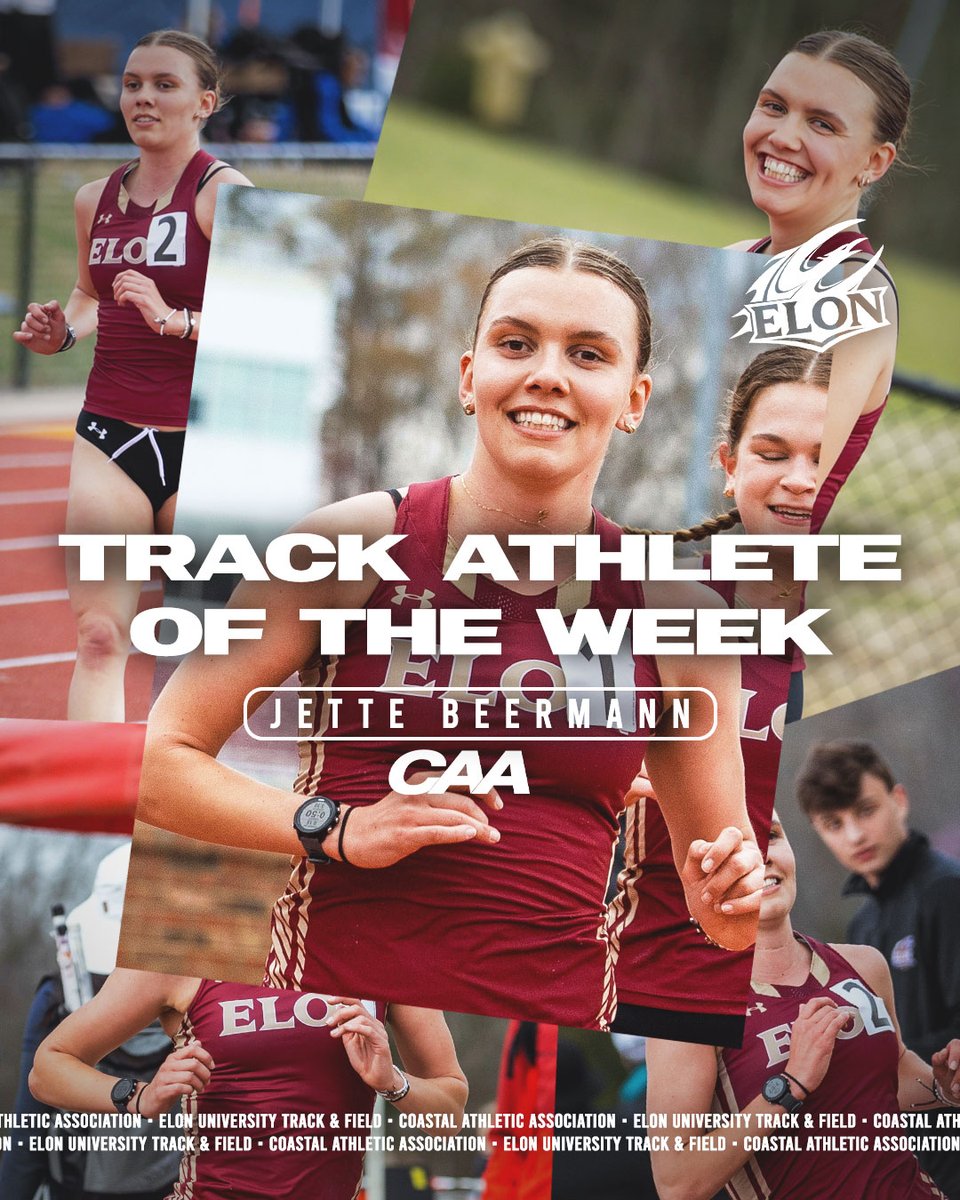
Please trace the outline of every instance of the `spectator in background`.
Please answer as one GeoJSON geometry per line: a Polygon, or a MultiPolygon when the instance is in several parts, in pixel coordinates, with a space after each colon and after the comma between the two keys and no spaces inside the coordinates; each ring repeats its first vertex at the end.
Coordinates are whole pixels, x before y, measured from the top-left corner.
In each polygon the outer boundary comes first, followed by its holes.
{"type": "Polygon", "coordinates": [[[29,134],[28,109],[57,78],[54,24],[55,0],[0,0],[0,140],[28,140],[29,134]]]}
{"type": "MultiPolygon", "coordinates": [[[[534,1022],[511,1020],[505,1034],[497,1089],[496,1108],[497,1113],[522,1114],[532,1130],[535,1119],[555,1108],[558,1027],[534,1022]]],[[[551,1200],[552,1153],[540,1144],[535,1148],[506,1149],[508,1139],[503,1131],[491,1130],[488,1135],[491,1152],[484,1171],[483,1200],[551,1200]]]]}
{"type": "MultiPolygon", "coordinates": [[[[121,1151],[33,1150],[20,1141],[0,1161],[0,1195],[5,1200],[33,1200],[38,1189],[45,1184],[50,1200],[82,1200],[115,1196],[120,1200],[163,1200],[178,1172],[180,1153],[148,1144],[142,1151],[132,1146],[121,1151]]],[[[130,848],[129,842],[109,852],[100,863],[90,896],[69,914],[66,923],[75,933],[83,954],[40,980],[25,1024],[21,1052],[21,1069],[15,1105],[16,1115],[55,1113],[54,1109],[33,1099],[26,1084],[38,1046],[67,1016],[70,980],[62,976],[66,970],[85,974],[90,991],[98,992],[115,966],[130,848]]],[[[116,1072],[149,1081],[168,1054],[169,1043],[157,1021],[125,1041],[98,1065],[106,1074],[116,1072]]]]}
{"type": "Polygon", "coordinates": [[[85,144],[102,140],[117,131],[118,123],[117,117],[102,105],[88,80],[76,80],[69,83],[55,83],[46,88],[35,105],[31,107],[29,115],[34,141],[41,143],[85,144]]]}
{"type": "Polygon", "coordinates": [[[230,108],[216,114],[207,129],[207,136],[214,141],[248,141],[266,143],[290,139],[292,130],[287,100],[291,79],[290,45],[277,36],[259,27],[239,27],[217,48],[224,66],[224,87],[231,96],[230,108]]]}
{"type": "Polygon", "coordinates": [[[37,100],[45,89],[56,82],[57,74],[54,21],[57,0],[0,0],[0,44],[10,60],[8,76],[9,83],[18,89],[28,104],[37,100]]]}
{"type": "Polygon", "coordinates": [[[294,114],[299,138],[304,141],[323,141],[341,144],[378,140],[379,131],[364,125],[352,118],[345,101],[345,94],[363,82],[367,72],[367,58],[361,51],[346,47],[341,36],[331,37],[323,34],[314,27],[303,26],[293,34],[292,43],[310,62],[310,66],[296,71],[292,80],[294,114]]]}
{"type": "MultiPolygon", "coordinates": [[[[908,827],[909,796],[873,745],[859,741],[837,741],[815,745],[808,755],[796,784],[798,801],[824,843],[841,865],[852,872],[843,893],[867,898],[850,923],[848,940],[880,949],[890,966],[902,1035],[906,1046],[928,1062],[932,1054],[960,1033],[960,862],[931,849],[927,836],[908,827]]],[[[960,1156],[940,1152],[919,1155],[922,1164],[952,1200],[960,1198],[960,1156]]]]}

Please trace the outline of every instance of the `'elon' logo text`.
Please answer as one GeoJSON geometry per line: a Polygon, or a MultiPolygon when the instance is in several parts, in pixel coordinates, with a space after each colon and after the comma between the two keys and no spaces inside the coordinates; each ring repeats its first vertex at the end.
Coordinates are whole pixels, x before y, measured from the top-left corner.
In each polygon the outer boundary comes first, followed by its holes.
{"type": "Polygon", "coordinates": [[[831,226],[795,249],[773,257],[768,266],[748,290],[750,301],[734,315],[745,319],[742,326],[732,337],[739,337],[749,333],[751,343],[791,345],[823,352],[856,334],[890,325],[886,310],[887,286],[860,287],[880,258],[883,247],[860,266],[838,279],[839,268],[863,245],[855,236],[823,252],[826,245],[859,221],[850,221],[831,226]]]}

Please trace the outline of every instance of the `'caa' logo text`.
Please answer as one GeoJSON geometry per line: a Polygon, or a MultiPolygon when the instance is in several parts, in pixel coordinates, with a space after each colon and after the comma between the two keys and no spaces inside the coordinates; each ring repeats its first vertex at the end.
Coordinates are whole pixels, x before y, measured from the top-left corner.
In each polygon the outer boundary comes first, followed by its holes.
{"type": "Polygon", "coordinates": [[[460,751],[448,765],[442,753],[428,749],[417,749],[403,755],[392,765],[388,779],[391,789],[403,795],[438,794],[456,787],[475,793],[483,793],[499,786],[509,787],[516,794],[529,794],[529,787],[522,752],[518,750],[503,752],[487,772],[484,772],[478,751],[460,751]],[[439,776],[432,776],[420,782],[409,782],[405,775],[413,766],[419,770],[444,768],[439,776]]]}

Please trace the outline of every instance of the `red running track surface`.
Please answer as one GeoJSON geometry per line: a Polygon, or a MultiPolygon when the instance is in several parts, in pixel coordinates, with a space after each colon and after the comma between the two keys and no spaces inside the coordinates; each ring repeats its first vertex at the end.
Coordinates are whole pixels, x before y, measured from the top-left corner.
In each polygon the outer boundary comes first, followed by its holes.
{"type": "MultiPolygon", "coordinates": [[[[0,717],[65,718],[68,688],[75,659],[75,626],[66,592],[62,552],[56,544],[57,535],[64,530],[73,428],[63,424],[12,427],[0,430],[0,717]]],[[[126,719],[131,722],[145,721],[150,703],[155,660],[145,655],[132,654],[126,672],[126,719]]],[[[141,607],[150,607],[160,602],[155,591],[141,597],[141,607]]]]}

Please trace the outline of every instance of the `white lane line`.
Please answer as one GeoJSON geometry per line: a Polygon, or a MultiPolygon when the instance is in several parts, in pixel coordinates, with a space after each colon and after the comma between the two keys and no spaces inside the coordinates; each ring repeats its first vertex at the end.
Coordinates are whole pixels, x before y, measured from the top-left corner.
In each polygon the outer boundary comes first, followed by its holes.
{"type": "Polygon", "coordinates": [[[69,652],[55,653],[0,660],[0,670],[6,670],[43,665],[71,662],[76,660],[76,651],[69,652]]]}
{"type": "Polygon", "coordinates": [[[62,489],[28,490],[9,492],[0,492],[0,505],[20,505],[65,502],[69,494],[67,487],[62,489]]]}
{"type": "Polygon", "coordinates": [[[0,606],[9,606],[21,604],[30,604],[69,600],[69,595],[66,589],[51,591],[43,591],[6,595],[0,595],[0,606]]]}
{"type": "Polygon", "coordinates": [[[65,466],[71,463],[71,453],[56,454],[52,453],[37,453],[35,454],[0,454],[0,469],[29,469],[42,467],[65,466]]]}
{"type": "Polygon", "coordinates": [[[40,536],[6,539],[0,539],[0,553],[7,551],[12,552],[59,546],[58,535],[40,535],[40,536]]]}
{"type": "MultiPolygon", "coordinates": [[[[0,595],[0,606],[26,605],[51,602],[66,601],[70,598],[67,589],[58,590],[40,591],[16,594],[0,595]]],[[[142,588],[141,592],[153,592],[162,591],[163,583],[159,580],[147,582],[142,588]]]]}
{"type": "MultiPolygon", "coordinates": [[[[77,656],[76,651],[38,655],[0,660],[0,671],[71,662],[75,661],[77,656]]],[[[136,648],[132,648],[130,657],[139,656],[140,652],[136,648]]]]}

